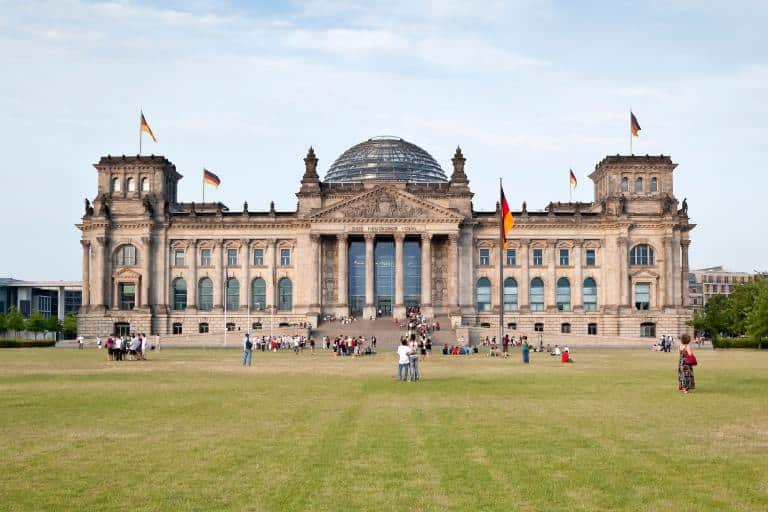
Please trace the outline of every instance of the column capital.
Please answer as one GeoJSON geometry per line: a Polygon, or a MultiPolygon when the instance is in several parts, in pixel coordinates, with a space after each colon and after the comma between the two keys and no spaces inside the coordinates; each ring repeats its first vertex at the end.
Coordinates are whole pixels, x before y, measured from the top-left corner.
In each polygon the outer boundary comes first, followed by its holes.
{"type": "Polygon", "coordinates": [[[393,235],[396,242],[399,243],[403,243],[406,235],[403,233],[396,233],[393,235]]]}
{"type": "Polygon", "coordinates": [[[363,235],[366,242],[373,242],[375,239],[376,235],[373,233],[366,233],[363,235]]]}
{"type": "Polygon", "coordinates": [[[452,233],[449,233],[448,236],[449,240],[454,244],[458,242],[459,238],[459,233],[454,233],[456,232],[452,233]]]}
{"type": "Polygon", "coordinates": [[[619,247],[623,246],[622,245],[626,246],[628,239],[629,238],[623,237],[618,237],[616,240],[616,245],[619,247]]]}
{"type": "Polygon", "coordinates": [[[197,239],[193,239],[189,241],[189,247],[193,249],[193,250],[196,249],[196,248],[198,244],[198,240],[197,239]]]}
{"type": "Polygon", "coordinates": [[[690,245],[691,241],[688,239],[681,239],[680,242],[682,247],[684,248],[688,248],[690,245]]]}
{"type": "Polygon", "coordinates": [[[559,240],[555,239],[548,239],[546,243],[551,248],[557,247],[556,246],[559,240]]]}
{"type": "Polygon", "coordinates": [[[147,236],[142,236],[141,239],[142,243],[145,247],[149,247],[149,246],[151,242],[151,237],[147,236]]]}
{"type": "Polygon", "coordinates": [[[420,234],[422,241],[431,241],[434,235],[430,232],[424,232],[420,234]]]}
{"type": "Polygon", "coordinates": [[[101,237],[96,237],[96,240],[98,244],[102,246],[106,246],[109,242],[109,238],[105,236],[99,236],[101,237]]]}
{"type": "Polygon", "coordinates": [[[277,239],[275,238],[268,238],[270,239],[266,239],[266,241],[267,245],[273,248],[275,247],[277,243],[277,239]]]}
{"type": "Polygon", "coordinates": [[[321,235],[317,233],[311,233],[310,236],[310,240],[314,243],[319,243],[321,240],[321,235]]]}
{"type": "Polygon", "coordinates": [[[579,248],[583,246],[584,242],[584,240],[582,239],[574,239],[573,242],[574,248],[579,248]]]}
{"type": "Polygon", "coordinates": [[[524,246],[529,246],[531,242],[531,240],[527,238],[521,238],[517,240],[519,241],[518,242],[521,247],[524,246]]]}
{"type": "Polygon", "coordinates": [[[221,248],[224,244],[224,240],[220,239],[215,239],[212,241],[215,248],[221,248]]]}
{"type": "Polygon", "coordinates": [[[80,240],[80,242],[84,249],[85,248],[89,248],[91,245],[91,241],[89,240],[80,240]]]}
{"type": "Polygon", "coordinates": [[[336,239],[339,241],[346,241],[348,238],[348,234],[346,233],[339,233],[341,234],[336,234],[336,239]]]}
{"type": "Polygon", "coordinates": [[[241,243],[242,247],[248,248],[249,247],[252,240],[249,238],[243,238],[242,240],[241,238],[241,243]]]}

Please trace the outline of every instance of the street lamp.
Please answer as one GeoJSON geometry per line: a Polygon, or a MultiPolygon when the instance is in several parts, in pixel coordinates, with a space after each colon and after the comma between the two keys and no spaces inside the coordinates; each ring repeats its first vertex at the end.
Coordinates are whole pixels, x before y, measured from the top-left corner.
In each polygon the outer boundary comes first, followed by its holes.
{"type": "Polygon", "coordinates": [[[228,296],[229,284],[230,276],[228,272],[228,267],[225,267],[225,283],[224,312],[224,322],[225,326],[224,337],[224,347],[227,347],[228,337],[227,309],[228,303],[228,296]]]}

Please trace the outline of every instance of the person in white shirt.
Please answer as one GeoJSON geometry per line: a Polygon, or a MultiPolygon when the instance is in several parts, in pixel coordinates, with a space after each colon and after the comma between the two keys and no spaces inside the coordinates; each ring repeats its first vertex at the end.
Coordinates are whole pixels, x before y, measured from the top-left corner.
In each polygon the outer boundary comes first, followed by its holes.
{"type": "Polygon", "coordinates": [[[402,340],[401,345],[397,348],[398,360],[398,380],[405,382],[408,380],[408,375],[410,363],[410,358],[411,350],[406,340],[402,340]]]}
{"type": "Polygon", "coordinates": [[[142,334],[141,339],[141,349],[142,359],[145,360],[147,359],[147,338],[146,334],[142,334]]]}

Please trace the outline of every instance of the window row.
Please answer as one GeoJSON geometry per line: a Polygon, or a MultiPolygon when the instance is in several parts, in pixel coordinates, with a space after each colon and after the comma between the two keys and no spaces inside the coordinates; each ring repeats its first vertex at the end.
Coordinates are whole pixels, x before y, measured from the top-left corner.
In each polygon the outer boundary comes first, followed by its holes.
{"type": "MultiPolygon", "coordinates": [[[[116,177],[111,180],[111,192],[121,192],[123,185],[123,179],[116,177]]],[[[151,188],[151,183],[149,177],[143,177],[138,181],[141,192],[149,192],[151,188]]],[[[130,177],[125,180],[125,187],[127,192],[135,192],[137,189],[137,179],[130,177]]]]}
{"type": "MultiPolygon", "coordinates": [[[[636,177],[634,181],[634,193],[644,193],[644,182],[643,177],[636,177]]],[[[658,192],[658,181],[656,177],[651,177],[649,183],[648,192],[658,192]]],[[[629,192],[629,178],[625,176],[621,178],[620,186],[621,192],[629,192]]]]}
{"type": "MultiPolygon", "coordinates": [[[[491,281],[484,277],[477,280],[476,293],[476,311],[481,312],[491,310],[491,281]]],[[[543,311],[545,302],[544,281],[537,277],[531,280],[529,291],[529,306],[531,311],[543,311]]],[[[557,309],[561,311],[571,311],[571,288],[570,281],[565,277],[558,279],[555,296],[557,309]]],[[[518,287],[517,282],[513,277],[505,278],[503,292],[503,306],[505,311],[514,311],[518,309],[518,287]]],[[[589,277],[584,280],[582,288],[582,303],[584,311],[596,311],[598,302],[596,281],[589,277]]]]}
{"type": "MultiPolygon", "coordinates": [[[[204,248],[199,251],[200,259],[199,257],[200,266],[207,267],[212,266],[213,256],[213,249],[208,248],[204,248]]],[[[259,248],[251,250],[251,265],[256,266],[264,266],[264,249],[259,248]]],[[[239,249],[230,248],[226,250],[226,266],[232,267],[239,265],[238,260],[239,249]]],[[[181,267],[186,265],[186,249],[175,249],[173,262],[175,267],[181,267]]],[[[281,248],[280,255],[279,266],[291,266],[292,256],[290,248],[281,248]]]]}
{"type": "MultiPolygon", "coordinates": [[[[196,304],[199,310],[208,311],[213,309],[214,303],[214,288],[213,281],[207,277],[203,277],[198,283],[196,304]]],[[[251,281],[250,298],[250,308],[254,310],[266,310],[267,287],[264,278],[256,278],[251,281]]],[[[278,280],[277,286],[278,292],[278,300],[277,309],[281,311],[290,311],[293,307],[293,289],[292,282],[289,278],[285,277],[278,280]]],[[[172,284],[173,296],[173,309],[179,311],[185,310],[188,304],[187,287],[186,281],[182,278],[175,278],[172,284]]],[[[227,310],[240,309],[240,284],[237,278],[228,278],[225,284],[225,298],[227,310]]]]}
{"type": "MultiPolygon", "coordinates": [[[[183,334],[183,324],[180,322],[174,322],[172,325],[172,333],[175,335],[179,335],[183,334]]],[[[205,334],[210,332],[210,324],[207,322],[200,322],[198,325],[198,333],[205,334]]],[[[228,332],[239,330],[237,326],[234,322],[227,322],[225,327],[228,332]]],[[[251,329],[255,331],[261,330],[263,326],[261,322],[258,321],[251,324],[251,329]]],[[[279,327],[286,327],[290,325],[286,322],[281,322],[279,327]]]]}
{"type": "MultiPolygon", "coordinates": [[[[544,250],[540,248],[533,248],[531,251],[531,259],[530,264],[533,266],[542,266],[544,263],[544,250]]],[[[592,267],[596,266],[596,249],[586,249],[584,252],[584,260],[582,264],[587,267],[592,267]]],[[[560,266],[570,266],[571,251],[567,248],[558,249],[558,262],[560,266]]],[[[479,266],[489,266],[491,263],[491,249],[482,247],[479,251],[479,266]]],[[[516,266],[518,261],[517,254],[517,249],[506,249],[505,265],[510,266],[516,266]]]]}

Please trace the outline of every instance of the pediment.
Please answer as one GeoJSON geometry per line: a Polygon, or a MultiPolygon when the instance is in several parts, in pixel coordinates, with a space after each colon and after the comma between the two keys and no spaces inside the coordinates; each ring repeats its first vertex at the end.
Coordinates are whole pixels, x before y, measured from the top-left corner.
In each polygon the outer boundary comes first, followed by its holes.
{"type": "Polygon", "coordinates": [[[634,278],[644,279],[642,278],[650,279],[656,279],[660,277],[659,274],[649,269],[642,269],[630,272],[630,277],[634,278]]]}
{"type": "Polygon", "coordinates": [[[460,214],[401,190],[386,186],[380,186],[321,210],[311,216],[311,220],[318,220],[359,221],[364,219],[385,220],[429,220],[433,222],[459,222],[464,219],[460,214]]]}
{"type": "Polygon", "coordinates": [[[140,278],[140,274],[130,269],[121,269],[116,273],[116,277],[120,279],[129,280],[137,280],[140,278]]]}

